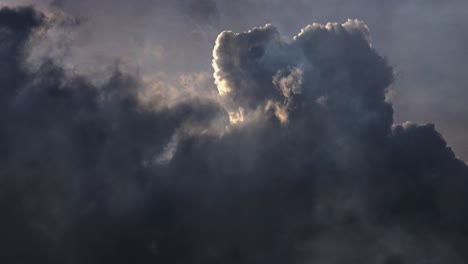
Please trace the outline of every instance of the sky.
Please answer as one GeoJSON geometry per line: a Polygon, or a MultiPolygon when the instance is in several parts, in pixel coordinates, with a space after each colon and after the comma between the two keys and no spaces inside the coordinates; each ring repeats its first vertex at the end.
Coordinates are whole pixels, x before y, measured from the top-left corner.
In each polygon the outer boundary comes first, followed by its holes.
{"type": "Polygon", "coordinates": [[[9,263],[37,262],[42,263],[338,263],[400,264],[407,263],[467,263],[468,221],[468,137],[467,75],[467,1],[398,0],[390,1],[352,0],[281,1],[275,0],[134,0],[81,0],[0,0],[0,215],[0,255],[9,263]]]}

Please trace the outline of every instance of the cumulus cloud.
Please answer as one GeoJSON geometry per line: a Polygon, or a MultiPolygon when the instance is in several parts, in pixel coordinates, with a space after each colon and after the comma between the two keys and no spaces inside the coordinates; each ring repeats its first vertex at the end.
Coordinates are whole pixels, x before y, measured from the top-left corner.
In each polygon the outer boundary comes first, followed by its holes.
{"type": "Polygon", "coordinates": [[[164,93],[166,83],[129,73],[117,66],[101,84],[94,83],[87,75],[71,74],[54,60],[38,57],[34,68],[30,66],[35,40],[50,22],[45,15],[30,7],[0,9],[0,122],[0,211],[0,246],[7,263],[39,262],[44,263],[360,263],[466,263],[468,256],[464,248],[468,240],[468,167],[457,158],[433,125],[393,124],[393,108],[386,95],[393,80],[393,70],[371,45],[369,28],[360,20],[349,20],[344,23],[310,24],[289,41],[271,24],[241,33],[225,31],[218,35],[213,53],[214,80],[219,95],[199,90],[200,85],[209,87],[207,73],[184,74],[176,83],[182,88],[166,87],[182,94],[164,93]],[[155,93],[149,86],[159,86],[155,93]]]}
{"type": "Polygon", "coordinates": [[[247,111],[254,111],[258,109],[272,109],[281,121],[287,120],[291,111],[298,113],[313,111],[314,105],[309,102],[317,101],[324,102],[327,97],[328,107],[316,111],[323,111],[323,115],[336,113],[335,121],[343,120],[344,115],[353,115],[346,121],[352,121],[358,129],[364,129],[374,133],[360,122],[382,126],[379,134],[388,130],[392,122],[392,110],[390,105],[383,100],[389,86],[393,79],[392,70],[386,63],[371,47],[369,41],[369,31],[366,25],[358,20],[348,20],[345,24],[330,23],[326,25],[313,24],[306,27],[291,41],[285,41],[271,24],[243,33],[223,32],[218,36],[213,53],[213,62],[215,82],[227,105],[236,109],[240,106],[247,111]],[[346,107],[348,111],[343,111],[346,107]]]}

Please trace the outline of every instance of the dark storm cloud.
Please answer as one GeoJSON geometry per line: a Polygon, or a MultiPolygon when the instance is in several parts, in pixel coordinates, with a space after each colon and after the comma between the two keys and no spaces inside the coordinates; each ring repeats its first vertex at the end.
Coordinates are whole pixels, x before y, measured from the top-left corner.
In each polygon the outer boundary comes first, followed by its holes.
{"type": "MultiPolygon", "coordinates": [[[[30,8],[5,8],[0,11],[1,56],[1,124],[1,198],[2,220],[0,219],[2,256],[6,263],[19,263],[41,257],[40,261],[53,262],[49,257],[55,256],[62,250],[66,260],[72,263],[91,254],[89,263],[96,263],[98,256],[110,254],[101,251],[93,253],[94,247],[77,252],[76,259],[68,259],[80,247],[85,246],[86,241],[80,241],[76,248],[55,248],[74,230],[74,225],[90,223],[89,230],[100,224],[113,225],[103,220],[110,214],[119,214],[139,205],[153,181],[161,172],[152,172],[153,161],[177,130],[188,124],[194,123],[207,127],[207,122],[217,115],[222,115],[222,111],[213,103],[200,101],[187,104],[182,103],[173,108],[154,112],[138,105],[136,94],[141,84],[137,78],[116,70],[106,83],[96,88],[85,78],[78,76],[69,77],[63,70],[49,61],[44,61],[35,72],[28,71],[25,62],[29,37],[45,23],[43,15],[30,8]]],[[[111,237],[103,237],[95,247],[108,247],[103,242],[111,237]]],[[[76,232],[84,231],[81,227],[76,232]]]]}
{"type": "Polygon", "coordinates": [[[0,232],[0,252],[6,263],[38,262],[43,263],[335,263],[465,263],[468,259],[465,248],[468,238],[468,167],[455,156],[432,124],[421,126],[414,124],[393,125],[391,104],[386,100],[387,89],[393,81],[393,68],[369,45],[369,30],[362,21],[350,20],[343,24],[313,24],[306,27],[291,41],[285,40],[274,26],[268,25],[244,33],[224,32],[218,36],[214,53],[215,77],[220,99],[188,99],[153,109],[139,102],[139,92],[145,89],[145,82],[117,67],[103,84],[98,86],[84,76],[69,73],[51,60],[43,59],[36,68],[27,67],[27,57],[37,33],[49,22],[33,8],[5,8],[0,11],[1,98],[0,127],[0,232]]]}
{"type": "MultiPolygon", "coordinates": [[[[240,174],[256,180],[263,175],[270,180],[267,188],[263,180],[256,183],[271,192],[264,205],[254,211],[279,219],[275,228],[282,248],[296,248],[302,234],[313,233],[305,239],[304,253],[310,262],[340,263],[352,260],[361,263],[411,263],[424,258],[430,263],[464,262],[461,238],[466,235],[468,170],[462,162],[456,159],[454,154],[432,125],[420,126],[409,124],[392,126],[392,108],[385,95],[393,79],[392,69],[370,46],[367,25],[353,19],[343,24],[311,25],[305,28],[290,42],[283,41],[274,27],[268,26],[243,33],[223,32],[218,38],[214,53],[215,76],[218,87],[226,101],[246,109],[243,113],[260,108],[268,118],[264,122],[257,120],[250,126],[259,126],[260,134],[245,135],[244,141],[253,165],[240,174]],[[300,69],[301,81],[278,82],[278,73],[289,77],[293,68],[300,69]],[[268,116],[270,99],[285,110],[268,116]],[[287,124],[280,124],[284,114],[288,115],[287,124]],[[411,245],[402,246],[405,239],[412,239],[411,245]],[[281,193],[289,193],[289,198],[279,197],[281,193]],[[283,220],[292,214],[298,218],[283,220]],[[290,203],[298,207],[285,206],[290,203]]],[[[235,153],[227,159],[234,162],[228,168],[241,164],[235,153]]],[[[236,146],[225,147],[232,151],[236,146]]]]}

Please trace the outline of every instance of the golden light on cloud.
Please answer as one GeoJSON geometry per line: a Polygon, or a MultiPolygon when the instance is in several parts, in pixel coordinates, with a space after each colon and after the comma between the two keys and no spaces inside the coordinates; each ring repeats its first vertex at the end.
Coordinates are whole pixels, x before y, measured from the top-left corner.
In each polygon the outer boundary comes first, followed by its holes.
{"type": "Polygon", "coordinates": [[[271,109],[273,109],[275,115],[282,124],[287,123],[289,119],[288,120],[288,115],[287,106],[283,105],[280,103],[273,101],[269,100],[265,106],[264,111],[266,112],[270,110],[271,109]]]}
{"type": "Polygon", "coordinates": [[[218,91],[220,95],[224,95],[230,93],[231,91],[230,87],[228,85],[226,80],[222,79],[217,81],[216,80],[216,84],[218,91]]]}
{"type": "Polygon", "coordinates": [[[241,123],[244,121],[244,110],[241,106],[238,110],[239,111],[233,111],[228,113],[229,115],[229,119],[230,123],[234,125],[234,124],[241,123]]]}

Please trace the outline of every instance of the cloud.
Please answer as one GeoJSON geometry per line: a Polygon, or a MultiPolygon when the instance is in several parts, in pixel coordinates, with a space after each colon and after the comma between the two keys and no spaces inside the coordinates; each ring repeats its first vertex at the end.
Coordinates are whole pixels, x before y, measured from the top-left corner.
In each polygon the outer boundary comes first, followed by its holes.
{"type": "Polygon", "coordinates": [[[357,19],[342,23],[310,24],[291,40],[286,40],[273,25],[267,25],[242,33],[225,31],[218,35],[213,53],[214,80],[220,94],[215,97],[207,90],[197,97],[198,86],[208,86],[206,73],[193,73],[179,77],[180,95],[148,92],[148,85],[156,85],[164,92],[164,83],[130,73],[115,65],[102,83],[93,82],[87,75],[69,72],[53,59],[41,58],[31,68],[29,57],[38,38],[50,21],[32,7],[0,9],[0,94],[0,211],[0,245],[8,263],[40,262],[49,263],[331,263],[355,262],[364,263],[465,263],[468,259],[464,246],[468,241],[468,167],[457,158],[433,125],[393,124],[393,109],[386,96],[393,79],[393,70],[371,45],[368,26],[357,19]]]}
{"type": "Polygon", "coordinates": [[[219,92],[224,98],[227,104],[234,109],[241,107],[249,111],[254,111],[260,108],[274,109],[276,116],[281,120],[287,120],[291,111],[300,115],[306,112],[322,111],[322,115],[336,115],[327,117],[341,123],[348,122],[357,129],[362,129],[374,134],[366,125],[381,126],[379,133],[386,133],[392,124],[392,110],[390,105],[384,101],[387,90],[393,79],[392,70],[380,56],[369,45],[369,30],[365,24],[357,20],[349,20],[343,24],[330,23],[326,25],[313,24],[305,28],[289,42],[285,41],[274,27],[269,25],[243,33],[223,32],[218,36],[213,53],[214,78],[219,92]],[[327,108],[319,107],[308,102],[324,100],[319,98],[327,98],[327,108]],[[348,114],[349,118],[343,119],[348,114]]]}
{"type": "Polygon", "coordinates": [[[174,107],[161,109],[156,112],[139,104],[138,94],[143,84],[142,80],[116,69],[107,81],[100,86],[96,86],[84,76],[71,75],[50,60],[43,60],[41,64],[31,69],[26,64],[30,38],[46,26],[45,16],[30,7],[0,9],[1,57],[1,119],[2,125],[1,134],[1,209],[4,216],[0,222],[2,233],[7,234],[0,241],[9,263],[17,263],[38,257],[42,261],[49,262],[49,258],[59,253],[54,250],[81,219],[91,219],[93,214],[118,214],[135,206],[146,196],[148,182],[153,182],[153,161],[165,147],[176,131],[178,136],[197,133],[197,126],[207,130],[212,119],[223,114],[222,109],[212,102],[193,100],[189,103],[180,102],[174,107]]]}

